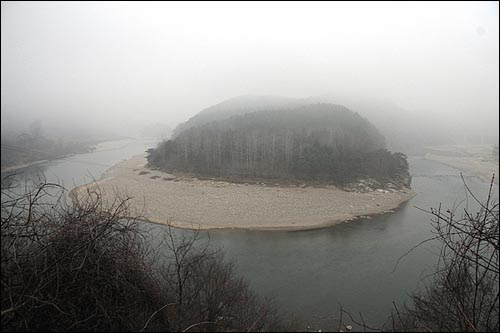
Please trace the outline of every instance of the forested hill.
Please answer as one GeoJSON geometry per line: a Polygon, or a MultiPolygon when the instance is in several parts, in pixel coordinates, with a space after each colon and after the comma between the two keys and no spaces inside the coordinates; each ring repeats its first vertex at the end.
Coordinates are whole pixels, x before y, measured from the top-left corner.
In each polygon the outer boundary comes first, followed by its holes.
{"type": "Polygon", "coordinates": [[[213,121],[217,121],[226,119],[232,116],[244,114],[259,111],[264,111],[293,108],[303,104],[302,100],[293,98],[274,96],[246,95],[229,99],[205,109],[198,113],[187,121],[177,126],[172,134],[174,138],[183,131],[192,127],[206,124],[213,121]]]}
{"type": "Polygon", "coordinates": [[[425,147],[434,145],[482,143],[482,138],[489,142],[496,137],[490,133],[482,133],[471,127],[466,130],[458,130],[458,125],[451,120],[439,119],[433,116],[423,117],[421,110],[407,110],[389,101],[371,96],[360,96],[356,94],[343,93],[338,93],[315,96],[304,98],[295,98],[267,95],[268,96],[252,95],[238,96],[209,107],[198,113],[185,122],[178,125],[173,132],[173,138],[189,128],[206,124],[212,121],[219,121],[234,116],[258,111],[283,110],[316,103],[327,103],[343,105],[366,118],[379,129],[385,137],[388,149],[396,151],[403,151],[410,154],[423,155],[426,151],[425,147]],[[421,134],[425,128],[425,135],[421,134]]]}
{"type": "Polygon", "coordinates": [[[182,171],[208,176],[264,180],[309,181],[318,181],[342,185],[362,179],[370,179],[383,185],[390,182],[402,186],[409,186],[410,180],[406,158],[404,154],[388,152],[385,148],[384,138],[376,128],[364,118],[342,106],[318,103],[288,109],[252,112],[192,127],[181,132],[174,139],[160,143],[156,149],[148,150],[148,166],[169,172],[182,171]]]}

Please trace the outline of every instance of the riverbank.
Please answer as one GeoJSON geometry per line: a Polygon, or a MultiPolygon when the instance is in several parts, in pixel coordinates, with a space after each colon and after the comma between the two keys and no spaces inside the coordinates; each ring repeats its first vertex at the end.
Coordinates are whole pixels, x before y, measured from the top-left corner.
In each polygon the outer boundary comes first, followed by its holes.
{"type": "Polygon", "coordinates": [[[486,182],[490,182],[494,173],[495,175],[494,183],[499,184],[499,165],[498,158],[495,158],[492,145],[449,145],[445,146],[438,146],[426,147],[425,159],[435,161],[461,171],[466,175],[476,177],[486,182]]]}
{"type": "Polygon", "coordinates": [[[48,160],[41,160],[33,162],[19,165],[1,168],[1,173],[8,173],[23,169],[31,166],[48,162],[48,160]]]}
{"type": "Polygon", "coordinates": [[[241,229],[264,230],[299,230],[321,228],[357,218],[390,212],[416,195],[412,190],[377,190],[366,193],[360,193],[343,191],[332,186],[320,187],[287,187],[232,183],[212,180],[202,180],[195,178],[180,177],[145,168],[146,161],[143,156],[136,156],[114,166],[104,173],[101,179],[95,184],[83,185],[72,190],[72,196],[79,199],[83,198],[89,186],[98,186],[106,201],[112,201],[116,193],[133,197],[131,207],[134,212],[151,222],[164,224],[169,223],[176,227],[194,229],[241,229]]]}

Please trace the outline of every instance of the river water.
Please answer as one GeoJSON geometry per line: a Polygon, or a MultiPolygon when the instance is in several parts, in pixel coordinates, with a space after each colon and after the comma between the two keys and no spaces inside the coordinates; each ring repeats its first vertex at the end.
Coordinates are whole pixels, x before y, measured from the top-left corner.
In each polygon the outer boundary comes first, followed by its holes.
{"type": "MultiPolygon", "coordinates": [[[[238,272],[249,282],[252,289],[262,296],[272,297],[278,308],[286,312],[297,314],[310,329],[331,329],[335,327],[341,306],[359,319],[359,311],[370,325],[377,326],[383,324],[394,308],[393,301],[399,307],[408,299],[408,295],[422,285],[422,278],[434,271],[437,249],[436,244],[426,243],[402,258],[396,267],[399,258],[420,242],[431,237],[431,215],[424,211],[442,204],[446,209],[456,207],[466,198],[465,189],[458,170],[418,157],[410,157],[409,162],[413,189],[418,195],[399,208],[396,212],[367,219],[361,219],[319,230],[287,232],[239,231],[210,231],[211,246],[223,248],[227,258],[236,261],[238,272]]],[[[130,140],[109,143],[109,149],[81,154],[19,170],[20,174],[16,176],[16,181],[34,180],[38,174],[43,174],[48,181],[60,183],[69,189],[99,178],[105,170],[117,163],[134,155],[141,154],[157,144],[154,140],[130,140]]],[[[466,183],[481,200],[485,199],[489,184],[476,178],[466,177],[466,183]]],[[[474,205],[469,195],[468,207],[475,209],[474,205]]],[[[498,186],[495,186],[494,197],[498,199],[498,186]]]]}

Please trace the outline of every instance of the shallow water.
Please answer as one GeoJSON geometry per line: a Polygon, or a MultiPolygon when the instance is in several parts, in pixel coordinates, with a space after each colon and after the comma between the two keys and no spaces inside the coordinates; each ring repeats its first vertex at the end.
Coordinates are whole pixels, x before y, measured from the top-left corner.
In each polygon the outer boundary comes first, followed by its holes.
{"type": "MultiPolygon", "coordinates": [[[[436,248],[431,244],[425,244],[404,257],[396,268],[398,259],[420,242],[431,237],[431,215],[419,209],[428,210],[441,204],[448,209],[455,206],[467,196],[458,170],[413,156],[409,162],[413,177],[412,186],[417,195],[394,213],[353,221],[328,228],[308,231],[286,232],[238,231],[210,231],[210,237],[213,247],[223,247],[227,258],[236,260],[238,272],[248,280],[252,288],[261,295],[273,297],[277,306],[284,311],[296,313],[313,329],[335,329],[340,305],[358,318],[361,311],[364,319],[373,326],[381,325],[393,309],[393,301],[399,306],[408,299],[407,295],[417,288],[422,277],[432,272],[436,261],[436,248]]],[[[16,181],[33,180],[38,172],[44,174],[48,181],[59,182],[69,189],[100,177],[105,170],[120,161],[142,153],[155,145],[154,141],[129,140],[116,142],[110,150],[77,155],[25,169],[16,177],[16,181]]],[[[466,178],[466,182],[474,193],[483,201],[490,185],[476,178],[466,178]]],[[[469,196],[469,207],[474,209],[473,199],[469,196]]],[[[495,197],[498,198],[498,186],[495,186],[495,197]]]]}

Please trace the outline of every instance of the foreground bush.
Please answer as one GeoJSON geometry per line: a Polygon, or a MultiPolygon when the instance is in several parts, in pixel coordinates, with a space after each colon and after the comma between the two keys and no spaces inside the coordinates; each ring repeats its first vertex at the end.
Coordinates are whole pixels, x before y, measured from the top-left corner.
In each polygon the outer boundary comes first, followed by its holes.
{"type": "Polygon", "coordinates": [[[221,253],[210,250],[207,244],[199,245],[197,232],[190,236],[177,237],[171,228],[165,228],[161,250],[152,252],[152,236],[137,219],[133,218],[128,205],[130,198],[117,199],[111,203],[103,201],[98,189],[90,189],[86,198],[68,206],[62,202],[63,189],[55,184],[44,183],[23,195],[16,194],[17,190],[2,184],[1,226],[2,247],[1,256],[1,319],[2,331],[258,331],[283,329],[273,309],[253,294],[245,281],[236,277],[233,264],[225,262],[221,253]]]}
{"type": "Polygon", "coordinates": [[[389,326],[391,330],[408,331],[499,332],[499,243],[499,205],[493,196],[493,189],[494,183],[492,178],[489,191],[485,200],[481,200],[472,192],[464,181],[468,196],[479,206],[479,211],[473,215],[467,207],[463,211],[445,210],[440,207],[430,211],[433,216],[433,229],[435,236],[432,240],[437,240],[440,245],[439,260],[436,271],[428,282],[424,290],[412,294],[412,305],[401,313],[395,313],[389,326]]]}

